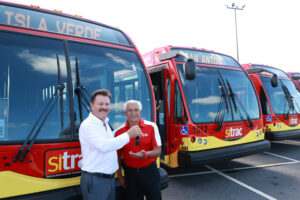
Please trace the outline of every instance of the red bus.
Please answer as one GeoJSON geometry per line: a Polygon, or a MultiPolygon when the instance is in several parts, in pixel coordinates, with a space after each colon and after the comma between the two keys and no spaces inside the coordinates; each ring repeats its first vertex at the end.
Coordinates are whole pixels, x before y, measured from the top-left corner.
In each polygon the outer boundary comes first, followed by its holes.
{"type": "Polygon", "coordinates": [[[162,154],[161,161],[171,167],[175,167],[196,166],[218,161],[225,160],[247,155],[258,152],[269,150],[270,142],[264,139],[263,124],[262,116],[258,99],[251,81],[241,66],[236,60],[229,56],[215,52],[202,49],[170,46],[160,48],[157,48],[143,55],[144,60],[152,82],[157,110],[157,122],[162,138],[162,154]]]}
{"type": "MultiPolygon", "coordinates": [[[[89,104],[90,95],[95,89],[104,88],[110,90],[112,94],[110,119],[111,127],[116,128],[126,120],[122,108],[124,102],[131,99],[139,100],[143,105],[142,117],[150,121],[155,121],[154,97],[151,87],[149,74],[148,74],[137,49],[129,37],[120,30],[103,24],[58,12],[4,2],[0,2],[0,88],[0,151],[0,199],[12,197],[16,199],[73,199],[80,198],[81,194],[79,186],[81,172],[80,168],[81,152],[78,137],[78,128],[83,119],[87,117],[90,111],[89,104]]],[[[164,170],[160,168],[161,178],[161,186],[166,188],[168,177],[164,170]]],[[[117,186],[117,198],[122,197],[120,186],[117,186]]]]}
{"type": "Polygon", "coordinates": [[[300,92],[300,73],[298,72],[287,72],[287,75],[291,78],[292,78],[293,81],[297,87],[300,92]]]}
{"type": "Polygon", "coordinates": [[[265,126],[266,138],[270,140],[283,140],[298,137],[300,136],[300,93],[296,86],[290,77],[283,71],[277,68],[265,65],[257,64],[245,64],[241,66],[243,66],[249,74],[254,84],[261,103],[263,115],[264,122],[265,126]],[[271,87],[270,80],[275,74],[279,80],[278,87],[271,87]]]}

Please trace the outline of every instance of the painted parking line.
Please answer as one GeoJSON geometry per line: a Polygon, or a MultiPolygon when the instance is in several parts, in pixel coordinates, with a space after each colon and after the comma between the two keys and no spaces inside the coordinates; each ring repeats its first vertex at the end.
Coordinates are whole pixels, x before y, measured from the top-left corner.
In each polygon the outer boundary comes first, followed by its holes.
{"type": "MultiPolygon", "coordinates": [[[[292,161],[290,162],[285,162],[270,164],[261,165],[253,166],[243,167],[220,170],[222,172],[235,172],[245,170],[255,169],[264,168],[279,166],[285,165],[298,164],[300,163],[300,161],[292,161]]],[[[215,173],[212,171],[204,171],[202,172],[184,173],[180,174],[170,175],[167,177],[172,178],[185,177],[190,176],[203,175],[215,173]]]]}
{"type": "Polygon", "coordinates": [[[226,172],[233,172],[245,170],[255,169],[264,168],[279,166],[285,165],[298,164],[300,163],[300,161],[293,161],[289,162],[285,162],[270,164],[261,165],[253,166],[246,167],[234,168],[222,170],[219,171],[226,172]]]}
{"type": "Polygon", "coordinates": [[[170,175],[167,177],[172,178],[185,177],[189,176],[202,175],[208,174],[212,174],[215,172],[211,171],[204,171],[202,172],[185,173],[181,174],[170,175]]]}
{"type": "Polygon", "coordinates": [[[277,199],[267,194],[252,187],[242,182],[227,175],[211,167],[212,166],[205,165],[205,167],[206,167],[212,171],[232,181],[250,190],[267,199],[272,200],[277,200],[277,199]]]}
{"type": "Polygon", "coordinates": [[[298,141],[288,140],[284,140],[290,143],[296,144],[300,145],[300,142],[298,141]]]}
{"type": "Polygon", "coordinates": [[[263,152],[266,154],[278,157],[289,160],[296,162],[299,162],[299,160],[297,160],[284,156],[272,153],[268,152],[263,152]]]}

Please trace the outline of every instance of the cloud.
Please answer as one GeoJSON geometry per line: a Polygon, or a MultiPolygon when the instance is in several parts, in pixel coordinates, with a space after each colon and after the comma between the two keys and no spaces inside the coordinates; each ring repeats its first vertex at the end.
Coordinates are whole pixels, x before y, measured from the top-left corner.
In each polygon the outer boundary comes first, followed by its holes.
{"type": "MultiPolygon", "coordinates": [[[[17,55],[19,58],[24,59],[26,63],[27,63],[36,71],[46,74],[53,75],[57,75],[57,64],[56,55],[42,56],[35,54],[29,53],[31,52],[27,49],[28,50],[24,50],[17,55]]],[[[60,62],[61,70],[61,75],[66,77],[67,75],[66,67],[65,66],[65,62],[60,62]]]]}
{"type": "Polygon", "coordinates": [[[123,65],[127,67],[129,66],[128,62],[127,61],[123,59],[118,56],[116,56],[111,53],[106,53],[105,55],[110,58],[115,62],[123,65]]]}
{"type": "Polygon", "coordinates": [[[207,105],[212,104],[216,104],[220,102],[221,98],[222,97],[216,96],[211,96],[204,98],[200,98],[192,100],[192,103],[202,104],[207,105]]]}
{"type": "Polygon", "coordinates": [[[208,117],[212,118],[210,119],[215,119],[217,115],[217,113],[213,112],[209,112],[208,115],[208,117]]]}

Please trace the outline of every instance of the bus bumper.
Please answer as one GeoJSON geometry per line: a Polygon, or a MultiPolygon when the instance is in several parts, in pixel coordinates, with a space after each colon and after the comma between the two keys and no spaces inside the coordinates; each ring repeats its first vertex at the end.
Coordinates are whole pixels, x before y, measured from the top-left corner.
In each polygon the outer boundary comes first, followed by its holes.
{"type": "MultiPolygon", "coordinates": [[[[55,190],[53,190],[37,193],[26,195],[19,196],[8,198],[6,199],[9,200],[54,200],[52,199],[59,200],[80,200],[82,199],[81,192],[79,184],[78,186],[68,187],[55,190]]],[[[158,168],[160,175],[160,182],[161,190],[162,190],[168,187],[168,174],[164,169],[160,168],[158,168]]],[[[126,198],[125,194],[125,190],[121,187],[117,179],[116,180],[115,182],[116,186],[116,199],[119,200],[125,200],[126,198]]]]}
{"type": "Polygon", "coordinates": [[[208,164],[222,161],[240,157],[260,152],[267,151],[270,149],[270,142],[267,140],[263,140],[261,141],[255,142],[227,147],[208,150],[198,151],[194,152],[184,151],[179,151],[178,154],[178,164],[181,166],[196,166],[208,164]]]}
{"type": "Polygon", "coordinates": [[[300,130],[298,129],[296,130],[279,131],[277,132],[266,132],[265,135],[266,139],[274,141],[290,139],[295,138],[300,138],[300,130]]]}

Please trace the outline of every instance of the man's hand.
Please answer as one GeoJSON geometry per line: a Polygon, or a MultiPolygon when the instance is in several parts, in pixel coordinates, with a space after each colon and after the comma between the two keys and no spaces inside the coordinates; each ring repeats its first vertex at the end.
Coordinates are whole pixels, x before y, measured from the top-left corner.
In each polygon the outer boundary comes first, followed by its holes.
{"type": "Polygon", "coordinates": [[[126,187],[126,182],[124,177],[122,176],[118,176],[118,180],[120,184],[122,187],[123,188],[125,189],[126,187]]]}
{"type": "Polygon", "coordinates": [[[131,127],[129,131],[128,132],[129,137],[132,138],[133,138],[139,135],[142,135],[142,132],[139,126],[138,125],[134,125],[136,126],[131,127]]]}
{"type": "Polygon", "coordinates": [[[132,157],[137,158],[144,159],[145,157],[145,153],[146,151],[145,150],[141,150],[141,151],[134,153],[131,151],[129,153],[132,157]]]}

